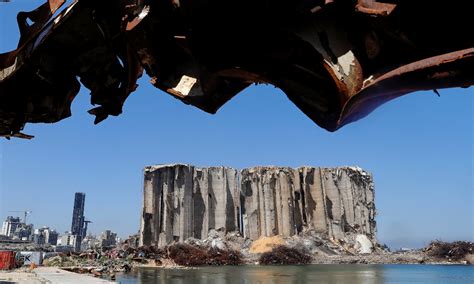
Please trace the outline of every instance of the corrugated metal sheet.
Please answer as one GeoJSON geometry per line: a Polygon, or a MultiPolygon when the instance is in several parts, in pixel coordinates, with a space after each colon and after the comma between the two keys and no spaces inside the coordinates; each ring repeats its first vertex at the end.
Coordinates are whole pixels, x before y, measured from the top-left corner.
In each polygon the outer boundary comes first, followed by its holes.
{"type": "Polygon", "coordinates": [[[16,253],[13,251],[0,251],[0,270],[4,270],[13,269],[15,266],[15,257],[16,253]]]}

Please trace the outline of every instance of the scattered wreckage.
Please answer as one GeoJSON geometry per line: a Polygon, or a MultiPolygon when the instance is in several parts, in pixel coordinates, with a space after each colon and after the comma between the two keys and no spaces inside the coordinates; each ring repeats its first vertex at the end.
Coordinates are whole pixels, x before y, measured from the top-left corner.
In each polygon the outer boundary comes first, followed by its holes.
{"type": "Polygon", "coordinates": [[[112,115],[119,115],[126,99],[137,87],[137,80],[145,69],[154,86],[182,101],[213,114],[230,99],[253,83],[271,84],[283,90],[291,101],[319,126],[330,131],[362,118],[385,102],[414,91],[474,85],[474,36],[467,30],[471,25],[471,5],[468,0],[441,3],[424,0],[360,0],[226,1],[132,0],[108,1],[76,0],[61,10],[65,0],[50,0],[33,11],[18,13],[17,19],[21,35],[17,49],[0,55],[0,136],[30,138],[21,132],[26,123],[54,123],[71,115],[70,106],[82,85],[90,90],[91,104],[97,106],[88,112],[95,116],[95,124],[112,115]]]}

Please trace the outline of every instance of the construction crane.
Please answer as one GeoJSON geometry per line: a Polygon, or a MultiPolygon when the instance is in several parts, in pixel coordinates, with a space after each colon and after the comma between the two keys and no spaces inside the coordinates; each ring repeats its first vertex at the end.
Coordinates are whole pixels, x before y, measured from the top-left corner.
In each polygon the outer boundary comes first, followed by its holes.
{"type": "Polygon", "coordinates": [[[7,211],[10,212],[20,212],[24,214],[23,222],[26,224],[28,222],[26,222],[28,214],[29,215],[31,215],[32,211],[25,210],[23,211],[7,211]]]}

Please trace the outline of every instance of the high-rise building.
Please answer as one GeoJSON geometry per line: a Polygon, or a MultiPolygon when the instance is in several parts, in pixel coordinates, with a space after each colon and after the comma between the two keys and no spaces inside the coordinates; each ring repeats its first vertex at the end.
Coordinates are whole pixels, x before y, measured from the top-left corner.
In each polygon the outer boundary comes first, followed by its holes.
{"type": "Polygon", "coordinates": [[[100,241],[101,247],[112,247],[116,245],[116,242],[117,234],[109,230],[103,231],[100,237],[100,241]]]}
{"type": "Polygon", "coordinates": [[[85,219],[84,215],[85,199],[85,193],[80,192],[76,192],[75,195],[73,212],[71,230],[71,234],[76,236],[75,247],[75,251],[80,251],[80,245],[82,240],[84,236],[84,223],[85,219]]]}
{"type": "Polygon", "coordinates": [[[1,234],[9,237],[13,237],[13,235],[16,230],[16,229],[21,222],[19,217],[8,216],[6,220],[3,222],[1,234]]]}

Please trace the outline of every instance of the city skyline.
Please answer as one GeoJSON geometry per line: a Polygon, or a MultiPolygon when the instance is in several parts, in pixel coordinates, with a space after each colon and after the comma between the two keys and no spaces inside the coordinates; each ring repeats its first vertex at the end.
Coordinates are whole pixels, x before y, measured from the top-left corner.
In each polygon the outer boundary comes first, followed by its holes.
{"type": "MultiPolygon", "coordinates": [[[[66,231],[62,234],[48,226],[41,226],[37,228],[32,223],[28,224],[24,222],[25,220],[18,217],[8,216],[3,220],[0,232],[0,242],[7,245],[32,245],[39,249],[43,248],[57,252],[83,251],[91,248],[104,247],[110,248],[115,246],[122,238],[118,237],[116,233],[109,229],[102,231],[100,235],[95,235],[90,233],[86,236],[87,230],[87,225],[80,230],[81,234],[74,233],[70,231],[66,231]]],[[[80,206],[75,206],[76,213],[81,210],[85,195],[82,193],[76,193],[74,203],[80,206]]],[[[81,219],[81,215],[77,214],[73,220],[72,229],[77,229],[77,219],[81,219]]],[[[85,224],[89,223],[86,220],[85,224]]]]}
{"type": "Polygon", "coordinates": [[[82,192],[75,192],[74,194],[71,226],[69,230],[58,231],[54,228],[52,229],[46,224],[37,227],[33,222],[27,222],[26,217],[31,215],[32,211],[26,210],[22,211],[14,210],[8,210],[9,215],[6,216],[1,220],[5,220],[0,228],[0,235],[12,237],[13,233],[18,226],[22,224],[25,225],[32,226],[35,233],[39,230],[45,230],[57,232],[62,235],[70,234],[79,236],[78,240],[82,240],[88,236],[96,236],[105,232],[110,231],[110,229],[105,229],[94,234],[89,231],[88,235],[88,224],[93,222],[85,219],[85,201],[86,193],[82,192]],[[12,214],[11,212],[25,213],[22,217],[20,214],[12,214]]]}

